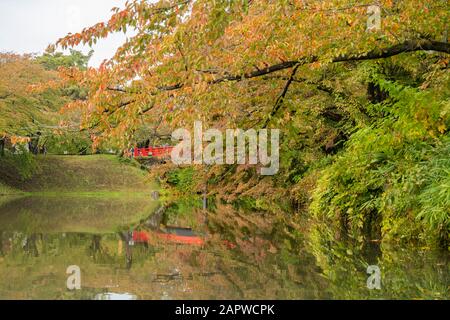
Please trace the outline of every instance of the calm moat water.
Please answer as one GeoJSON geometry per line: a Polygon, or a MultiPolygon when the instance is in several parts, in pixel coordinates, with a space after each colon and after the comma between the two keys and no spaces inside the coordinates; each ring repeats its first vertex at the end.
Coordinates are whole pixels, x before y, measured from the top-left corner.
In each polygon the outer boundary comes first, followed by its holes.
{"type": "Polygon", "coordinates": [[[209,212],[205,212],[188,202],[179,203],[165,209],[158,209],[159,203],[145,199],[54,197],[24,197],[12,199],[3,198],[0,204],[0,299],[247,299],[449,299],[449,254],[445,251],[431,251],[424,248],[403,248],[396,245],[388,246],[373,242],[361,245],[354,245],[328,238],[327,233],[319,230],[300,231],[294,223],[286,223],[289,214],[274,215],[220,206],[209,212]],[[367,266],[377,266],[380,270],[381,290],[367,288],[367,266]],[[68,290],[67,281],[72,274],[67,274],[69,266],[79,266],[81,290],[68,290]]]}

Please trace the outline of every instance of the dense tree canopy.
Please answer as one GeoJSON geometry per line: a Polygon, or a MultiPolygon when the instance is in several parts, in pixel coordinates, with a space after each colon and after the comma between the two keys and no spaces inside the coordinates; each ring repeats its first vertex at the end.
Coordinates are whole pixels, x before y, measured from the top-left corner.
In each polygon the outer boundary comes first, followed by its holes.
{"type": "Polygon", "coordinates": [[[253,123],[263,123],[269,115],[274,115],[273,105],[294,70],[297,76],[307,80],[322,73],[334,62],[353,61],[385,58],[407,52],[423,50],[449,51],[449,45],[442,41],[447,26],[448,10],[446,1],[381,1],[382,15],[382,29],[374,32],[366,32],[368,16],[367,9],[371,2],[352,4],[347,1],[159,1],[154,4],[147,1],[128,1],[125,10],[114,9],[115,13],[107,23],[101,23],[60,40],[59,44],[64,48],[82,43],[91,44],[113,32],[134,29],[137,33],[119,49],[115,57],[96,70],[67,75],[88,85],[91,91],[90,99],[80,104],[87,116],[85,127],[96,127],[101,135],[129,136],[139,126],[142,115],[159,124],[160,117],[177,124],[188,121],[185,116],[191,115],[197,118],[221,118],[223,123],[233,124],[243,120],[253,123]]]}

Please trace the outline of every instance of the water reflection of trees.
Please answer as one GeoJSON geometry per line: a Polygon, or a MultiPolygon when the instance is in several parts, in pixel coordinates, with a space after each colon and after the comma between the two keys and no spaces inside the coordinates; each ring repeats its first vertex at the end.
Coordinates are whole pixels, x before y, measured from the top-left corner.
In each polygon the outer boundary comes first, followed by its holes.
{"type": "MultiPolygon", "coordinates": [[[[384,298],[448,298],[448,255],[393,247],[373,241],[354,241],[345,234],[326,228],[312,225],[310,231],[302,230],[294,219],[285,213],[271,214],[241,210],[219,205],[214,212],[208,213],[207,225],[202,231],[207,241],[203,247],[176,244],[164,242],[133,243],[133,237],[129,230],[110,234],[81,234],[73,233],[61,234],[19,233],[0,231],[0,255],[6,263],[0,264],[0,292],[4,294],[9,278],[20,291],[30,287],[38,279],[46,284],[48,293],[30,293],[27,297],[36,298],[40,294],[71,297],[64,287],[66,276],[65,271],[68,265],[79,264],[83,272],[83,286],[96,293],[101,292],[111,283],[122,291],[136,294],[142,298],[158,299],[164,297],[179,299],[193,298],[202,299],[306,299],[329,298],[349,299],[384,298]],[[379,265],[382,272],[382,291],[369,291],[366,286],[368,265],[379,265]],[[49,273],[49,265],[53,271],[49,273]]],[[[132,229],[137,230],[146,230],[151,233],[158,229],[161,216],[153,217],[132,229]]]]}
{"type": "Polygon", "coordinates": [[[285,299],[311,299],[318,296],[324,283],[317,271],[312,256],[304,250],[304,240],[303,236],[290,221],[290,217],[283,212],[278,215],[259,212],[249,212],[233,209],[229,207],[219,206],[216,213],[212,213],[208,217],[209,227],[214,235],[236,243],[236,250],[230,250],[223,245],[220,254],[220,261],[218,265],[227,280],[239,294],[239,298],[252,299],[276,298],[285,299]]]}
{"type": "Polygon", "coordinates": [[[315,224],[309,233],[308,250],[313,253],[317,264],[321,269],[324,276],[328,282],[326,290],[330,297],[336,299],[446,299],[450,296],[449,287],[450,280],[449,259],[449,254],[445,251],[429,251],[425,248],[401,247],[396,244],[386,244],[369,238],[359,239],[353,239],[334,229],[324,224],[315,224]],[[368,290],[367,285],[367,268],[371,265],[379,266],[381,272],[382,286],[381,290],[368,290]]]}

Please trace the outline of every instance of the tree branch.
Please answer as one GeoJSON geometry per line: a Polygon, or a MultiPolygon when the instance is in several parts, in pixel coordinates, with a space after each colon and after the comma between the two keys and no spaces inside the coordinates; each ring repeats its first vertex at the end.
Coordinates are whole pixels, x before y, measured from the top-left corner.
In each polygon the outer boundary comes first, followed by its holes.
{"type": "MultiPolygon", "coordinates": [[[[404,42],[384,49],[378,48],[366,53],[358,54],[353,54],[338,56],[330,61],[333,63],[356,61],[373,60],[392,57],[400,54],[421,51],[435,51],[450,54],[450,43],[436,41],[425,39],[409,40],[404,42]]],[[[295,74],[300,66],[320,61],[318,56],[301,57],[296,60],[283,62],[262,69],[258,69],[248,73],[237,75],[229,75],[209,81],[209,85],[219,84],[225,82],[236,82],[265,76],[280,71],[295,68],[293,75],[288,80],[288,82],[271,113],[275,113],[279,110],[292,82],[298,82],[295,78],[295,74]]],[[[177,84],[165,86],[158,86],[156,89],[160,91],[173,91],[181,89],[185,86],[182,82],[177,84]]],[[[103,114],[112,114],[121,109],[135,102],[135,99],[129,102],[123,103],[113,110],[106,109],[103,114]]],[[[154,95],[158,94],[155,91],[154,95]]]]}
{"type": "Polygon", "coordinates": [[[104,110],[103,113],[103,114],[107,114],[110,115],[127,106],[137,101],[134,100],[130,100],[132,101],[124,102],[119,105],[113,110],[109,109],[109,108],[104,110]]]}
{"type": "Polygon", "coordinates": [[[294,78],[301,64],[297,64],[294,68],[291,75],[286,84],[281,94],[276,101],[275,105],[272,110],[263,127],[263,128],[267,128],[268,125],[271,120],[276,114],[282,106],[288,91],[291,85],[294,81],[294,78]]]}
{"type": "MultiPolygon", "coordinates": [[[[342,55],[331,60],[332,63],[356,61],[372,60],[392,57],[404,53],[420,51],[435,51],[450,54],[450,44],[448,43],[424,39],[419,40],[411,40],[383,49],[378,48],[366,53],[360,54],[342,55]]],[[[267,75],[276,72],[292,68],[298,65],[300,66],[320,61],[318,56],[311,56],[309,57],[303,57],[293,61],[288,61],[270,66],[266,68],[256,70],[245,74],[237,75],[228,75],[208,82],[208,84],[217,84],[225,82],[232,82],[255,78],[267,75]]],[[[171,91],[180,89],[185,86],[181,83],[170,86],[157,87],[160,91],[171,91]]]]}

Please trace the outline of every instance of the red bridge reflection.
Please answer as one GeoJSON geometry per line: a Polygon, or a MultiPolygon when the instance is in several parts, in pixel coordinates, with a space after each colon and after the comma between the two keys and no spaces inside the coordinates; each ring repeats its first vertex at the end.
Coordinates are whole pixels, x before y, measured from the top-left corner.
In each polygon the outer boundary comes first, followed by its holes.
{"type": "MultiPolygon", "coordinates": [[[[154,243],[158,241],[158,240],[174,244],[197,246],[202,247],[206,244],[205,238],[197,234],[189,228],[167,227],[164,231],[160,230],[152,232],[146,231],[133,231],[132,238],[134,243],[141,243],[145,244],[154,243]]],[[[225,244],[228,249],[234,249],[238,246],[226,240],[221,241],[225,244]]]]}
{"type": "Polygon", "coordinates": [[[136,243],[149,243],[154,242],[151,240],[161,240],[177,244],[182,244],[198,246],[202,246],[205,244],[205,240],[196,234],[190,229],[182,228],[171,227],[167,227],[164,232],[160,231],[152,233],[145,231],[133,231],[133,241],[136,243]]]}

